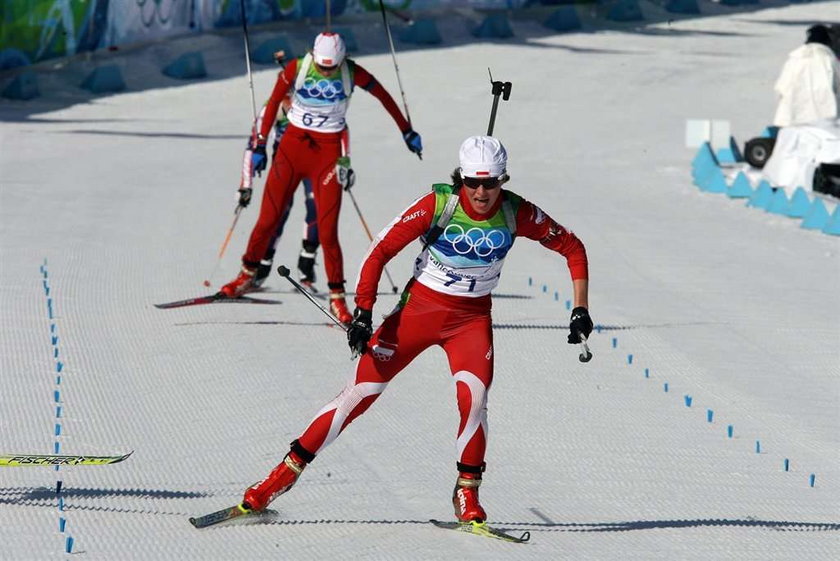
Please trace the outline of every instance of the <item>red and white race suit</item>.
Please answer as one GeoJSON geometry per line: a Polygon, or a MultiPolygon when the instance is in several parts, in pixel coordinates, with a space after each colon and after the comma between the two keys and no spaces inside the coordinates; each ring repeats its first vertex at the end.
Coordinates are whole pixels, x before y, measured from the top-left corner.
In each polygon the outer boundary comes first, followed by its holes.
{"type": "Polygon", "coordinates": [[[343,256],[338,237],[338,222],[342,191],[336,172],[336,162],[342,156],[350,153],[342,134],[346,127],[344,118],[350,93],[355,86],[365,89],[379,100],[392,117],[402,133],[411,129],[394,100],[372,75],[349,58],[341,66],[340,74],[330,79],[320,75],[314,64],[301,70],[306,73],[307,80],[297,80],[299,66],[306,59],[298,59],[288,64],[279,75],[273,91],[267,103],[260,131],[263,138],[267,138],[281,103],[291,88],[295,88],[291,108],[288,114],[290,122],[280,141],[267,177],[259,214],[242,260],[248,267],[256,267],[271,243],[273,234],[298,185],[305,177],[311,181],[317,212],[318,227],[328,282],[334,286],[344,282],[343,256]],[[345,92],[343,84],[346,80],[349,91],[345,92]]]}
{"type": "MultiPolygon", "coordinates": [[[[457,461],[468,466],[483,466],[488,432],[486,411],[488,391],[493,377],[493,344],[490,291],[498,278],[505,255],[512,245],[513,237],[502,214],[503,199],[509,201],[515,209],[515,235],[533,240],[566,257],[572,279],[588,279],[588,263],[584,246],[574,234],[561,226],[536,206],[504,189],[495,206],[485,216],[473,213],[462,189],[459,205],[444,233],[418,257],[413,279],[409,283],[399,306],[375,332],[342,392],[320,410],[299,439],[300,445],[313,454],[317,454],[338,436],[340,432],[374,402],[392,379],[420,353],[434,344],[442,347],[448,358],[450,372],[454,379],[460,420],[457,435],[457,461]]],[[[418,199],[377,235],[362,265],[357,285],[356,305],[372,310],[383,266],[408,244],[427,235],[440,214],[449,186],[437,185],[432,192],[418,199]]]]}

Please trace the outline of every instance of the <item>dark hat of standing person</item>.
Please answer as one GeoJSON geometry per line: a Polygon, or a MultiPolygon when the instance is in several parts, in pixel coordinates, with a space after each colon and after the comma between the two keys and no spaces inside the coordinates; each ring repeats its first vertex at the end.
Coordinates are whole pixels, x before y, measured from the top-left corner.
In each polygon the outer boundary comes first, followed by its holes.
{"type": "Polygon", "coordinates": [[[824,25],[820,24],[816,24],[807,29],[806,36],[806,43],[819,43],[831,47],[832,42],[828,28],[824,25]]]}

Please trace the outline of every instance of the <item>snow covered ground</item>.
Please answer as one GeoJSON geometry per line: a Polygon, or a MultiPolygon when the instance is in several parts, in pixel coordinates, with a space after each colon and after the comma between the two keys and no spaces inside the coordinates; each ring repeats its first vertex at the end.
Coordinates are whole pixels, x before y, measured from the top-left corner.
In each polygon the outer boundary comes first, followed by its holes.
{"type": "MultiPolygon", "coordinates": [[[[104,454],[135,451],[124,463],[101,467],[0,469],[0,559],[756,559],[830,559],[840,557],[840,240],[691,186],[691,151],[682,145],[686,118],[729,119],[739,143],[759,133],[773,115],[773,82],[788,51],[802,42],[808,24],[837,18],[836,4],[822,2],[643,26],[552,36],[535,21],[515,21],[516,41],[463,42],[397,53],[412,118],[426,145],[423,162],[408,153],[390,119],[371,96],[359,91],[350,110],[357,199],[371,228],[378,229],[456,165],[460,140],[485,131],[491,102],[487,73],[514,83],[511,99],[500,106],[496,132],[510,150],[511,189],[534,201],[585,240],[591,263],[591,312],[601,331],[592,335],[593,361],[583,365],[565,341],[570,287],[565,262],[534,243],[522,239],[509,257],[494,306],[497,372],[490,398],[490,438],[482,500],[496,526],[532,533],[530,545],[508,544],[434,529],[428,518],[451,519],[457,409],[443,352],[431,349],[398,377],[379,401],[308,468],[297,487],[274,503],[270,516],[202,531],[193,530],[186,518],[237,503],[243,490],[275,465],[318,408],[337,393],[353,367],[342,333],[277,275],[261,295],[281,305],[211,305],[160,311],[153,304],[202,294],[234,209],[240,159],[252,109],[233,36],[198,38],[212,76],[199,82],[181,83],[143,75],[166,45],[120,54],[133,62],[125,80],[137,91],[102,98],[49,89],[68,69],[41,75],[44,98],[0,105],[0,453],[26,452],[104,454]],[[62,482],[63,512],[54,489],[62,482]]],[[[351,202],[345,201],[340,232],[351,282],[368,244],[351,202]]],[[[214,282],[214,288],[234,276],[257,210],[245,210],[214,282]]],[[[390,55],[380,49],[356,57],[400,99],[390,55]]],[[[276,263],[295,267],[303,205],[299,196],[276,263]]],[[[406,251],[387,267],[399,286],[408,278],[414,251],[406,251]]],[[[259,104],[273,85],[275,69],[258,66],[255,81],[259,104]]],[[[376,318],[397,301],[384,278],[376,318]]]]}

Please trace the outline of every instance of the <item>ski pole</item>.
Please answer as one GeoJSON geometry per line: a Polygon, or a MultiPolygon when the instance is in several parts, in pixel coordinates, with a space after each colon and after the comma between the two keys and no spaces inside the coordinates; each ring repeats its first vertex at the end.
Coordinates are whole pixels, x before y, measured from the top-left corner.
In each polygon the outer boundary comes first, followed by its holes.
{"type": "Polygon", "coordinates": [[[316,301],[312,295],[302,286],[290,276],[290,270],[286,267],[281,265],[277,269],[278,274],[286,279],[312,303],[316,306],[339,327],[346,332],[349,329],[342,323],[328,310],[316,301]]]}
{"type": "MultiPolygon", "coordinates": [[[[390,47],[392,57],[399,86],[407,121],[412,129],[411,120],[405,94],[401,80],[398,66],[396,58],[394,45],[389,25],[383,0],[379,0],[379,4],[390,47]]],[[[422,161],[422,154],[418,152],[418,156],[422,161]]]]}
{"type": "MultiPolygon", "coordinates": [[[[373,241],[373,237],[369,228],[364,218],[353,194],[352,190],[348,189],[347,192],[350,196],[351,200],[362,223],[364,229],[368,237],[371,242],[373,241]]],[[[387,268],[388,267],[383,267],[385,273],[392,287],[393,293],[397,293],[399,289],[395,284],[387,268]]]]}
{"type": "Polygon", "coordinates": [[[491,86],[491,92],[494,98],[488,128],[487,136],[492,136],[494,128],[497,111],[500,95],[504,101],[509,100],[512,86],[511,82],[494,81],[489,68],[488,69],[488,73],[490,74],[491,86]]]}
{"type": "Polygon", "coordinates": [[[248,34],[246,13],[245,8],[245,0],[240,0],[240,4],[244,37],[246,60],[246,66],[248,77],[251,97],[253,117],[255,124],[257,120],[257,115],[254,90],[250,60],[249,34],[248,34]]]}
{"type": "Polygon", "coordinates": [[[326,31],[329,32],[331,31],[331,4],[330,0],[326,0],[325,5],[326,15],[325,13],[326,20],[325,25],[326,23],[326,31]]]}
{"type": "Polygon", "coordinates": [[[580,362],[589,362],[593,356],[589,349],[587,342],[587,337],[578,331],[578,335],[580,339],[581,353],[579,357],[580,362]]]}
{"type": "MultiPolygon", "coordinates": [[[[257,115],[254,90],[250,60],[250,53],[249,36],[247,26],[247,20],[244,0],[240,0],[240,8],[243,28],[246,59],[246,68],[249,82],[249,86],[252,105],[253,122],[255,127],[257,122],[257,115]]],[[[217,260],[213,270],[207,279],[202,283],[207,287],[211,286],[210,280],[215,274],[221,262],[239,218],[241,211],[244,207],[240,204],[236,208],[233,222],[227,233],[219,252],[217,260]]]]}
{"type": "Polygon", "coordinates": [[[220,265],[223,256],[229,243],[239,218],[241,211],[244,207],[241,205],[237,205],[234,218],[232,224],[228,230],[219,251],[216,263],[211,273],[203,283],[207,287],[211,286],[210,279],[214,276],[220,265]]]}

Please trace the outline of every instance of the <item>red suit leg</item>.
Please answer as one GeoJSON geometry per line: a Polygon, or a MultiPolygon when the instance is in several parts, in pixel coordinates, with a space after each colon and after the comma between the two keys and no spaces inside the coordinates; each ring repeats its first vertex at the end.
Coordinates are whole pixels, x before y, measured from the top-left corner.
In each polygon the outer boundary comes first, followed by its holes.
{"type": "Polygon", "coordinates": [[[487,416],[487,395],[493,378],[493,345],[491,319],[489,314],[477,316],[464,324],[458,326],[457,330],[446,338],[443,347],[448,357],[452,374],[455,380],[457,401],[460,417],[457,439],[458,463],[474,466],[483,466],[488,435],[487,416]]]}
{"type": "Polygon", "coordinates": [[[439,336],[445,316],[436,309],[413,297],[401,310],[387,317],[383,323],[374,333],[367,352],[360,357],[355,373],[339,395],[321,409],[299,439],[300,444],[313,454],[317,454],[337,437],[349,423],[363,413],[379,396],[391,380],[425,349],[439,342],[439,336]]]}
{"type": "Polygon", "coordinates": [[[339,284],[344,282],[343,253],[339,242],[338,225],[342,199],[342,188],[338,181],[337,175],[335,171],[336,162],[340,156],[340,143],[336,142],[321,142],[318,156],[320,165],[319,170],[313,179],[313,193],[316,205],[317,222],[320,241],[324,256],[324,263],[327,279],[329,283],[339,284]]]}
{"type": "Polygon", "coordinates": [[[274,238],[278,225],[283,216],[302,177],[301,173],[295,164],[303,147],[298,139],[291,135],[283,135],[268,174],[261,203],[259,216],[250,236],[247,248],[242,260],[245,265],[251,267],[256,267],[265,255],[274,238]]]}

